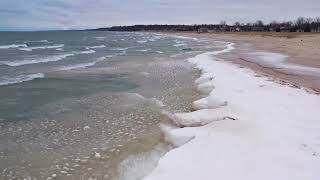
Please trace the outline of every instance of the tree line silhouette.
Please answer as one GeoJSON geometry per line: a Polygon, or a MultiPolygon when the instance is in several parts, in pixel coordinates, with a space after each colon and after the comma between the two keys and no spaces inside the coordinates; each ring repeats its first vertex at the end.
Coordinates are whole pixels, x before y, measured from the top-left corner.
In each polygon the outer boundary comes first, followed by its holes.
{"type": "Polygon", "coordinates": [[[265,24],[263,21],[259,20],[253,23],[245,23],[235,22],[234,24],[230,25],[227,24],[226,21],[222,21],[218,24],[206,24],[184,25],[144,25],[122,26],[115,26],[108,28],[100,28],[95,30],[101,31],[105,30],[112,31],[186,31],[209,32],[228,32],[243,31],[248,32],[252,31],[254,32],[259,31],[263,31],[268,32],[266,31],[281,32],[320,32],[320,17],[312,18],[308,18],[300,17],[293,21],[286,21],[282,22],[274,21],[265,24]]]}

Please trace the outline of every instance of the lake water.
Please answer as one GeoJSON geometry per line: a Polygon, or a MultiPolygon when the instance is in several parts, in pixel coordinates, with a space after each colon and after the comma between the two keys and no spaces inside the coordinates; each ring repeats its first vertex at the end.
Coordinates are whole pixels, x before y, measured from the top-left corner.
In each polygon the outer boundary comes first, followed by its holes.
{"type": "Polygon", "coordinates": [[[55,32],[0,32],[0,179],[131,179],[140,179],[152,170],[160,156],[167,152],[170,146],[164,142],[159,125],[161,123],[172,124],[168,114],[175,112],[190,111],[192,102],[198,98],[193,82],[197,76],[197,70],[193,69],[185,60],[202,52],[223,48],[222,44],[218,42],[151,33],[127,33],[83,31],[59,31],[55,32]]]}

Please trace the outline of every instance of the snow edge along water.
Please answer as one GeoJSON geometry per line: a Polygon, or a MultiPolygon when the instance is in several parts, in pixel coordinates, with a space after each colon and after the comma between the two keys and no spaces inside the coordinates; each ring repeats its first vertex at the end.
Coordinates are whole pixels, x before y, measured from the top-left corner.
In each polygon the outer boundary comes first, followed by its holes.
{"type": "MultiPolygon", "coordinates": [[[[160,128],[164,134],[165,138],[166,143],[167,142],[171,145],[176,148],[178,148],[183,145],[192,140],[192,139],[196,137],[193,135],[189,136],[185,136],[182,134],[173,134],[176,129],[176,128],[169,125],[164,124],[160,124],[160,128]]],[[[196,62],[193,62],[193,59],[197,59],[203,57],[201,56],[206,56],[217,55],[223,53],[229,52],[234,49],[234,43],[229,42],[217,41],[213,41],[215,42],[222,43],[226,43],[226,48],[222,50],[210,52],[203,53],[199,54],[194,57],[188,59],[188,62],[194,65],[197,69],[202,70],[198,68],[196,66],[196,62]]],[[[165,111],[163,113],[170,117],[173,121],[178,127],[183,125],[176,121],[177,117],[175,116],[178,114],[173,114],[169,112],[165,111]]],[[[186,39],[199,40],[196,38],[192,38],[181,36],[172,36],[181,39],[186,39]]],[[[201,77],[197,79],[195,83],[198,85],[199,83],[203,81],[202,77],[201,77]]],[[[143,179],[148,179],[149,175],[153,175],[153,171],[152,171],[143,179]]],[[[201,87],[199,88],[198,86],[198,91],[202,92],[201,87]]],[[[166,153],[171,153],[169,152],[176,149],[171,149],[166,153]]],[[[161,161],[162,157],[161,156],[159,161],[161,161]]],[[[156,166],[155,170],[158,166],[156,166]]],[[[199,125],[198,123],[196,126],[199,125]]],[[[167,154],[163,155],[166,156],[166,155],[167,154]]],[[[179,127],[178,130],[180,129],[179,127]]]]}
{"type": "Polygon", "coordinates": [[[319,129],[320,123],[315,114],[320,106],[320,97],[310,93],[305,89],[299,89],[279,84],[266,77],[256,77],[254,71],[214,58],[215,55],[232,51],[235,43],[226,42],[226,48],[220,51],[208,52],[198,55],[187,60],[202,72],[201,76],[195,82],[199,91],[207,97],[193,102],[194,111],[189,113],[177,113],[172,115],[172,119],[180,128],[161,126],[167,141],[177,148],[170,151],[161,158],[157,167],[143,180],[178,179],[248,179],[317,179],[320,174],[317,170],[320,165],[320,142],[319,129]],[[297,101],[305,102],[303,112],[297,101]]]}

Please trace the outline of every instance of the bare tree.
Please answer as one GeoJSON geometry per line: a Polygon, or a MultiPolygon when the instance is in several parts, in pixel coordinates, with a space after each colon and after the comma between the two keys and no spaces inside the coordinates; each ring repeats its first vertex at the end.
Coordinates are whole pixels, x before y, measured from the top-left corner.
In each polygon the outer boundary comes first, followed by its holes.
{"type": "Polygon", "coordinates": [[[246,26],[253,26],[253,24],[251,23],[246,23],[246,26]]]}
{"type": "Polygon", "coordinates": [[[275,21],[270,22],[269,26],[272,28],[276,28],[280,26],[280,23],[274,20],[275,21]]]}
{"type": "Polygon", "coordinates": [[[222,20],[221,22],[220,20],[220,28],[222,31],[226,31],[226,27],[227,25],[226,21],[222,20]]]}
{"type": "Polygon", "coordinates": [[[294,22],[290,21],[278,22],[280,21],[273,21],[268,24],[264,24],[260,19],[254,23],[246,23],[234,22],[233,27],[228,25],[226,21],[221,21],[220,24],[205,24],[183,25],[145,25],[123,26],[116,26],[109,28],[102,28],[97,30],[102,30],[107,29],[113,31],[197,31],[200,29],[216,30],[225,31],[233,31],[236,29],[241,29],[241,31],[292,31],[290,32],[297,31],[303,31],[307,32],[312,31],[320,31],[320,17],[313,18],[309,18],[299,17],[294,22]]]}
{"type": "Polygon", "coordinates": [[[302,29],[305,23],[306,22],[304,17],[299,17],[295,22],[295,24],[297,27],[302,29]]]}
{"type": "Polygon", "coordinates": [[[316,25],[315,29],[318,33],[320,30],[320,17],[316,17],[314,21],[315,23],[315,27],[316,25]]]}
{"type": "Polygon", "coordinates": [[[234,26],[239,27],[241,26],[240,22],[236,22],[235,21],[234,26]]]}
{"type": "Polygon", "coordinates": [[[259,20],[255,22],[254,25],[259,27],[263,27],[264,25],[263,21],[259,20]]]}
{"type": "Polygon", "coordinates": [[[220,20],[220,25],[222,26],[226,26],[227,25],[226,21],[222,20],[221,22],[220,20]]]}
{"type": "Polygon", "coordinates": [[[307,24],[311,24],[313,22],[313,18],[305,18],[305,23],[307,24]]]}

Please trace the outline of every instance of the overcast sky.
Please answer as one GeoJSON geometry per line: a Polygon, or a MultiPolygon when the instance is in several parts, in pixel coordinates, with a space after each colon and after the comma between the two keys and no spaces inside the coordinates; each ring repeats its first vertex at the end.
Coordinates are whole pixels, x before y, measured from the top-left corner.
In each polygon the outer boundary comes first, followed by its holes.
{"type": "Polygon", "coordinates": [[[300,16],[307,17],[313,17],[320,16],[320,0],[0,0],[0,30],[37,30],[60,29],[78,29],[102,27],[117,25],[150,24],[190,24],[213,23],[218,23],[222,20],[226,20],[229,25],[236,21],[245,22],[253,22],[260,19],[266,22],[273,20],[292,20],[300,16]]]}

